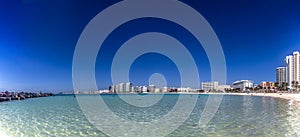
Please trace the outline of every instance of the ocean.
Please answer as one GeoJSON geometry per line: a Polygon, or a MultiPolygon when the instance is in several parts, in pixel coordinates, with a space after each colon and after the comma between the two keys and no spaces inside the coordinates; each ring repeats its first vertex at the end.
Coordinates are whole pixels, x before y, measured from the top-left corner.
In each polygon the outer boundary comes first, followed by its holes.
{"type": "MultiPolygon", "coordinates": [[[[181,95],[186,97],[184,101],[189,101],[188,96],[197,96],[197,100],[193,109],[190,114],[183,123],[176,121],[168,121],[172,124],[179,124],[180,126],[166,136],[202,136],[213,137],[236,136],[240,137],[257,136],[300,136],[300,111],[299,104],[292,101],[278,98],[266,97],[246,96],[224,95],[221,103],[217,111],[214,115],[210,122],[203,127],[199,127],[199,121],[202,113],[206,105],[209,96],[216,96],[214,95],[181,95]]],[[[108,136],[107,132],[102,132],[85,116],[76,98],[72,95],[60,96],[37,98],[23,100],[19,101],[0,102],[0,132],[4,133],[8,136],[15,137],[51,136],[56,137],[62,137],[69,136],[73,137],[84,136],[91,137],[108,136]]],[[[180,95],[174,94],[160,96],[159,95],[148,95],[81,95],[84,96],[102,99],[114,115],[126,121],[134,121],[140,123],[145,123],[162,119],[175,107],[180,95]],[[143,102],[145,106],[135,106],[122,100],[123,96],[133,102],[143,102]],[[151,100],[157,101],[152,104],[151,100]]],[[[125,133],[121,136],[131,136],[128,129],[134,129],[136,126],[123,128],[122,125],[113,124],[114,121],[110,121],[112,130],[121,133],[125,133]]],[[[158,125],[151,128],[145,129],[141,132],[146,132],[145,136],[154,136],[156,131],[162,128],[158,125]]],[[[100,121],[99,127],[103,123],[108,121],[100,121]]],[[[97,106],[101,111],[103,106],[97,106]]],[[[98,116],[103,116],[100,112],[98,116]]]]}

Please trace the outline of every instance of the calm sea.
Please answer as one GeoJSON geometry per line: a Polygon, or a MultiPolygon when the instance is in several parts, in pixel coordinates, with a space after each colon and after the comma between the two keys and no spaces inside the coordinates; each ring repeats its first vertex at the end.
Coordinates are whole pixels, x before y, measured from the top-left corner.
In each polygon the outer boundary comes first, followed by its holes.
{"type": "MultiPolygon", "coordinates": [[[[200,115],[203,111],[208,95],[196,95],[198,98],[196,106],[190,116],[181,126],[168,136],[209,136],[213,137],[234,136],[240,137],[247,136],[300,136],[300,111],[299,104],[288,100],[268,97],[240,96],[232,96],[228,95],[224,96],[221,104],[215,116],[205,128],[199,128],[198,124],[200,115]]],[[[15,137],[26,136],[30,137],[37,136],[75,136],[107,136],[94,127],[87,119],[82,112],[74,96],[56,96],[54,97],[38,98],[19,101],[3,102],[0,103],[0,131],[9,136],[15,137]]],[[[116,95],[103,95],[102,97],[109,108],[120,117],[140,122],[147,122],[167,114],[173,107],[178,98],[178,95],[166,95],[156,104],[149,107],[135,107],[126,103],[116,95]]],[[[157,95],[144,95],[143,98],[151,98],[157,95]]],[[[140,95],[129,95],[134,97],[140,95]]]]}

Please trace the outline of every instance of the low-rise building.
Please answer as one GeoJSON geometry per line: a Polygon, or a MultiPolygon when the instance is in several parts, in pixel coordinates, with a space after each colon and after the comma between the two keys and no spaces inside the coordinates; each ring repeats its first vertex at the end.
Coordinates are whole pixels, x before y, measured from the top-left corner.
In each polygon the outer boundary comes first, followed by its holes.
{"type": "Polygon", "coordinates": [[[233,82],[232,86],[234,90],[235,89],[246,90],[248,88],[253,88],[253,82],[249,80],[241,80],[233,82]]]}
{"type": "Polygon", "coordinates": [[[168,91],[168,87],[164,87],[161,89],[163,93],[169,92],[168,91]]]}
{"type": "Polygon", "coordinates": [[[144,93],[148,92],[148,88],[145,86],[141,86],[141,92],[144,93]]]}
{"type": "Polygon", "coordinates": [[[155,85],[149,85],[149,92],[155,92],[156,85],[155,87],[155,85]]]}
{"type": "Polygon", "coordinates": [[[227,89],[231,89],[231,86],[229,85],[219,85],[218,88],[219,91],[225,91],[227,89]]]}
{"type": "Polygon", "coordinates": [[[274,89],[275,87],[275,83],[273,82],[261,82],[260,86],[264,89],[274,89]]]}
{"type": "Polygon", "coordinates": [[[205,92],[214,90],[218,90],[219,84],[217,81],[213,81],[211,82],[203,82],[201,83],[202,89],[202,90],[206,91],[205,92]]]}
{"type": "Polygon", "coordinates": [[[191,92],[193,90],[189,87],[187,88],[178,88],[177,91],[180,92],[191,92]]]}
{"type": "Polygon", "coordinates": [[[161,89],[159,88],[155,88],[155,93],[157,93],[161,92],[161,89]]]}

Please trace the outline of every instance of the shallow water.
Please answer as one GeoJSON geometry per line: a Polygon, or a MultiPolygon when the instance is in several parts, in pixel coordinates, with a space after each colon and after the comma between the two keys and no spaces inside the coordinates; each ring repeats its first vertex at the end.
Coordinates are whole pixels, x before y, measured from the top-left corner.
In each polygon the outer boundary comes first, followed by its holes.
{"type": "MultiPolygon", "coordinates": [[[[300,136],[300,122],[300,111],[299,104],[291,101],[277,98],[265,97],[243,96],[235,96],[225,95],[217,112],[209,124],[200,128],[198,125],[199,119],[207,101],[208,95],[193,95],[198,97],[196,105],[190,116],[181,126],[168,136],[210,136],[212,137],[223,136],[300,136]]],[[[12,137],[27,136],[80,136],[107,136],[93,126],[87,119],[82,112],[76,100],[73,96],[56,96],[54,97],[38,98],[19,101],[3,102],[0,103],[0,131],[12,137]]],[[[102,95],[101,97],[110,109],[118,116],[131,121],[142,122],[147,122],[158,119],[167,114],[174,107],[179,95],[166,95],[155,105],[148,107],[138,107],[128,104],[115,95],[102,95]]],[[[150,100],[157,95],[144,95],[142,99],[146,98],[150,100]]],[[[142,96],[134,95],[125,95],[136,99],[142,96]]],[[[127,131],[121,131],[125,133],[127,131]]]]}

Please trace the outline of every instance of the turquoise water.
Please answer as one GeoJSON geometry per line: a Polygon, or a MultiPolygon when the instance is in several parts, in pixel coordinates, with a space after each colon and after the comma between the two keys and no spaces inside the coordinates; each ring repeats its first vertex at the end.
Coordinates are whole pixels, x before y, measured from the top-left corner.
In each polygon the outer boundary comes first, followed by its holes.
{"type": "MultiPolygon", "coordinates": [[[[213,137],[220,136],[279,136],[300,136],[300,108],[299,104],[288,100],[266,97],[240,96],[224,96],[222,103],[214,117],[209,124],[202,128],[198,127],[199,118],[205,106],[208,95],[199,95],[196,106],[188,119],[181,126],[168,136],[209,136],[213,137]]],[[[77,103],[76,99],[72,96],[57,96],[53,97],[38,98],[19,101],[3,102],[0,103],[0,131],[11,137],[27,136],[29,137],[36,136],[99,136],[106,136],[102,132],[95,128],[85,117],[77,103]]],[[[110,109],[118,116],[130,120],[140,122],[148,122],[159,118],[167,114],[173,107],[178,98],[178,95],[166,95],[156,104],[150,107],[137,107],[127,104],[117,96],[113,95],[103,95],[102,97],[110,109]]],[[[146,95],[142,97],[151,98],[156,95],[146,95]]],[[[130,95],[134,97],[139,95],[130,95]]]]}

